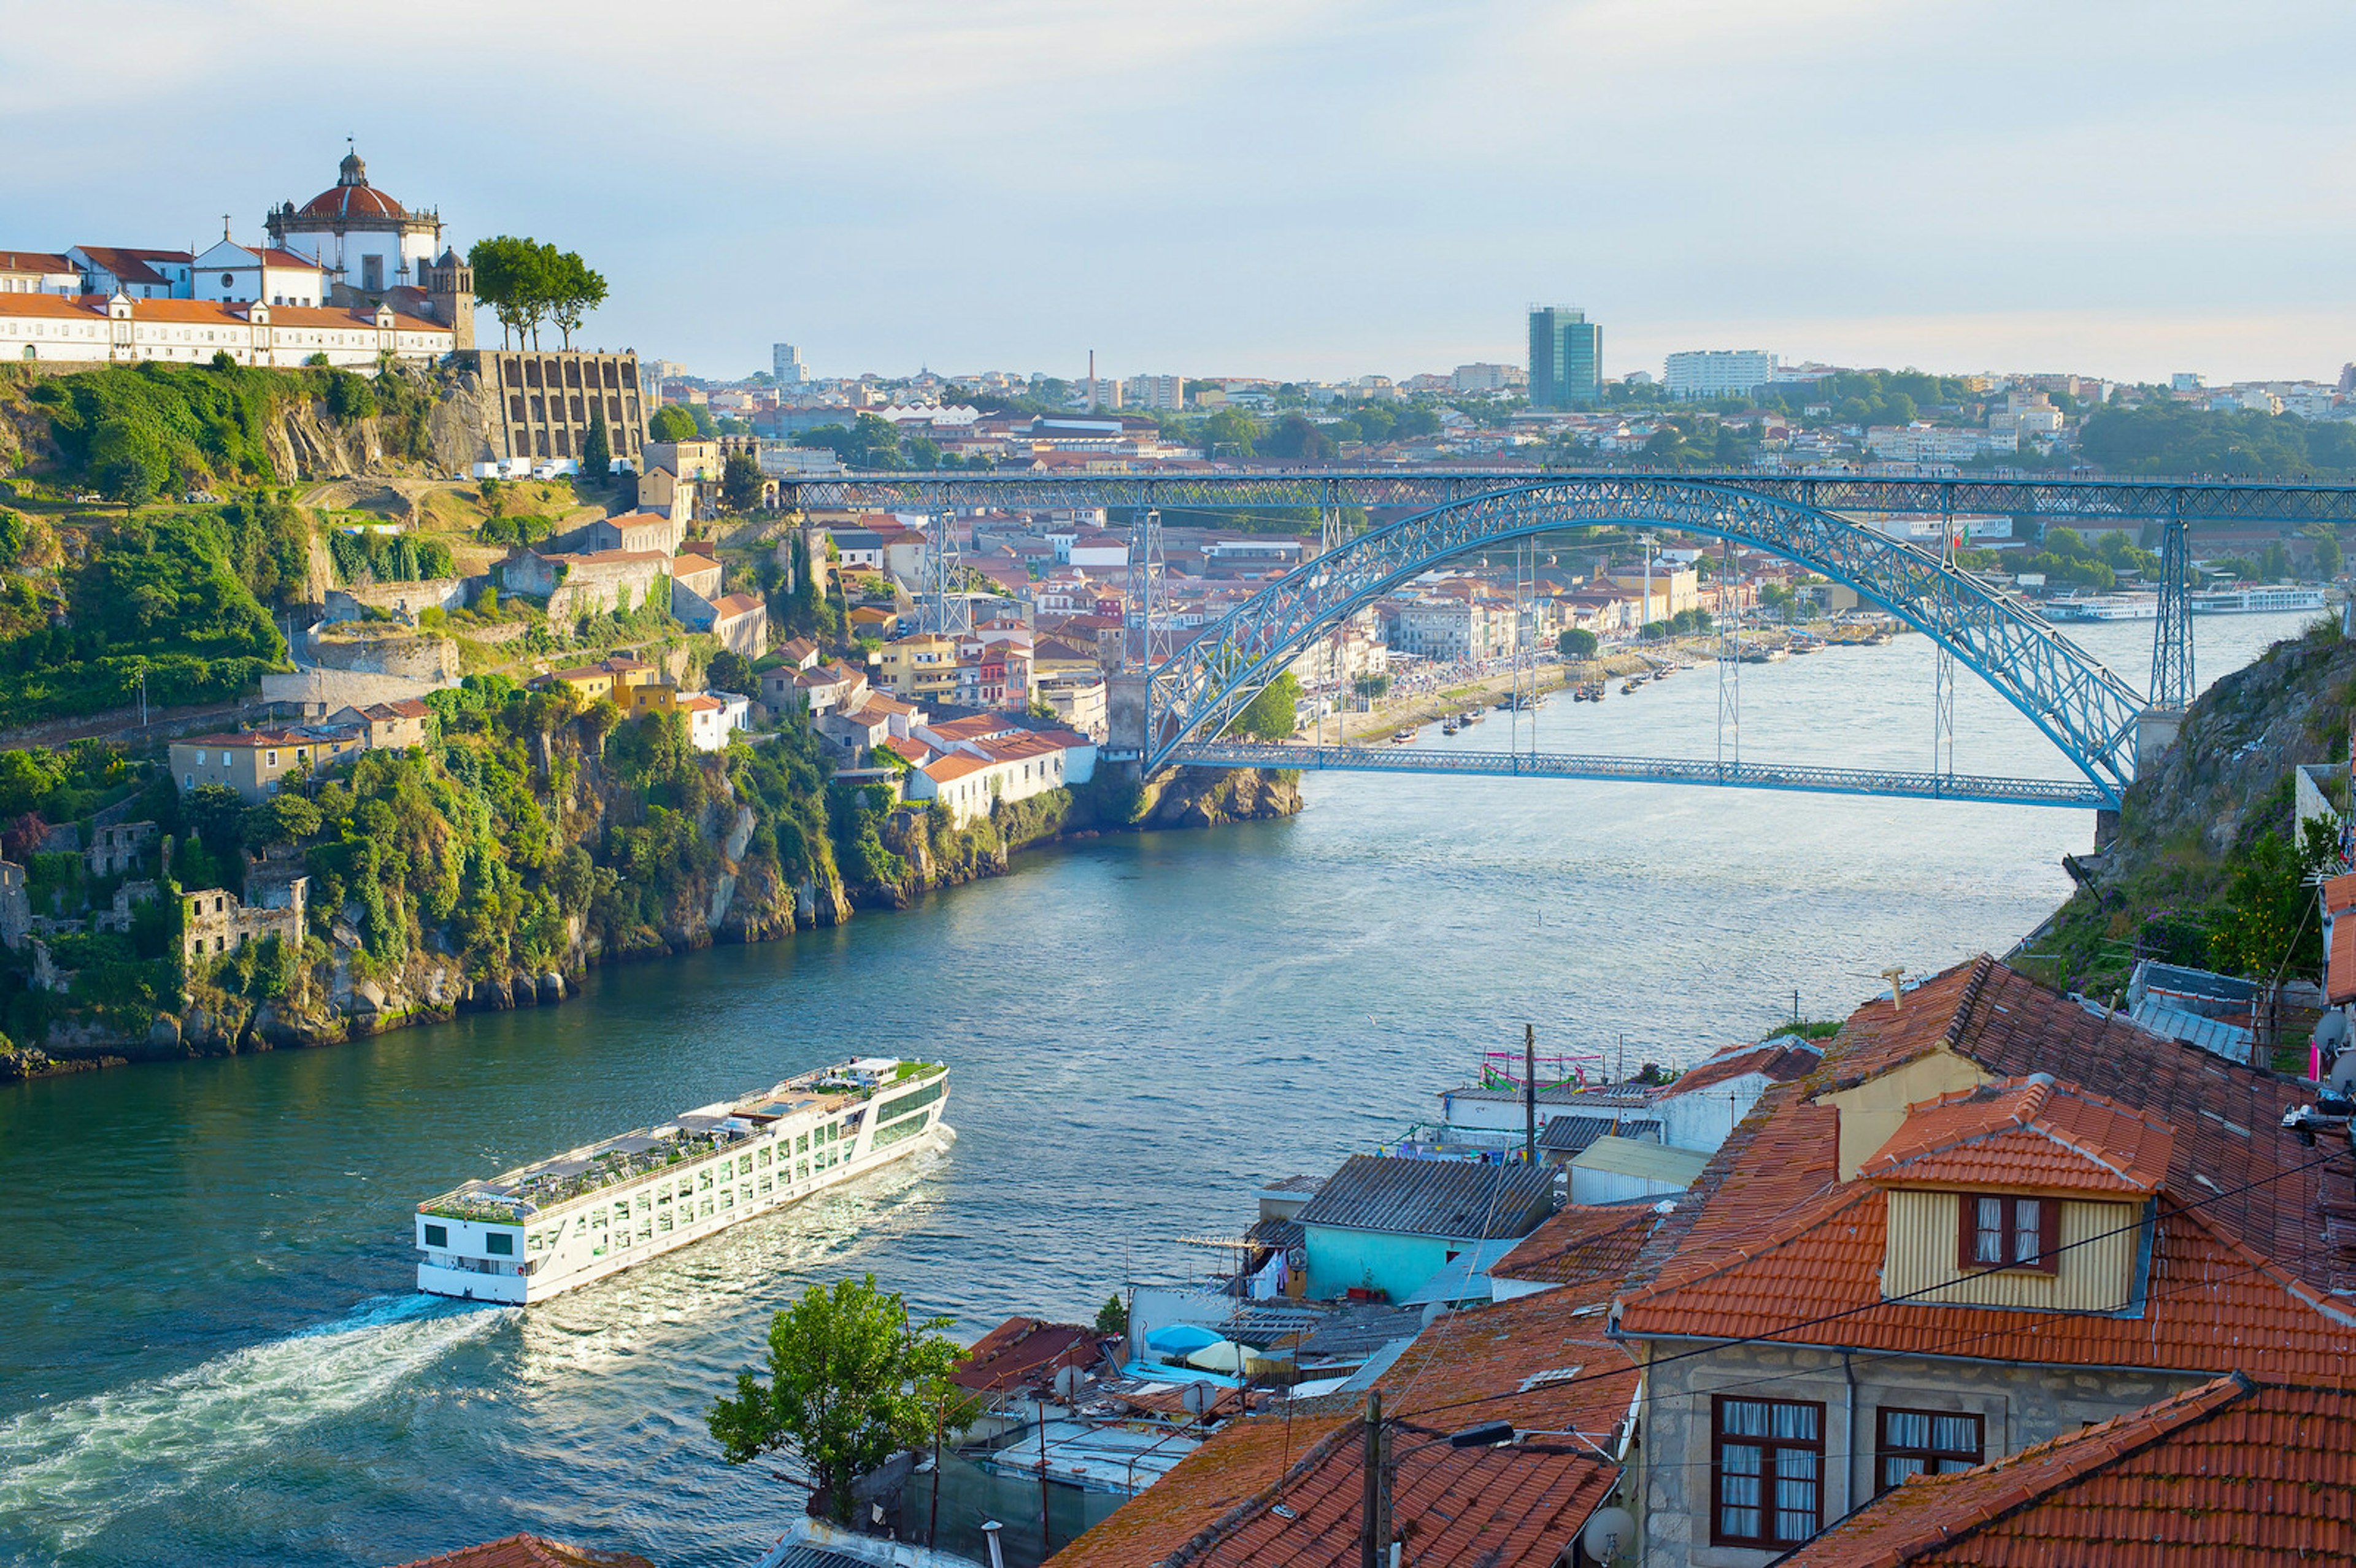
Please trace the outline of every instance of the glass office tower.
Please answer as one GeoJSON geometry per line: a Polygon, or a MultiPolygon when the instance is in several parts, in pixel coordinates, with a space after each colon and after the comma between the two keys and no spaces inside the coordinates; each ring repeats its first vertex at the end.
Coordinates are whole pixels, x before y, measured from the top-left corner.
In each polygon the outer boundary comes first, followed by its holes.
{"type": "Polygon", "coordinates": [[[1601,396],[1601,325],[1588,322],[1581,308],[1533,305],[1529,311],[1528,397],[1533,407],[1564,409],[1593,404],[1601,396]]]}

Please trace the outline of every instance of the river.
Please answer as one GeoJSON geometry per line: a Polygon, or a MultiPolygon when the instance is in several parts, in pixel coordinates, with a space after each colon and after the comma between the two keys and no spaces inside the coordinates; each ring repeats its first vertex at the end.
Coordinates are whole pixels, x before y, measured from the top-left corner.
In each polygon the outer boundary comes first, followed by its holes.
{"type": "MultiPolygon", "coordinates": [[[[1544,1048],[1679,1063],[1803,1009],[1837,1017],[1898,964],[1919,975],[2013,943],[2067,894],[2059,856],[2091,847],[2090,813],[1633,785],[1312,774],[1299,818],[1197,833],[1104,837],[1023,857],[1013,874],[789,941],[598,971],[562,1008],[477,1016],[341,1047],[95,1072],[0,1088],[0,1174],[16,1203],[0,1257],[0,1560],[25,1564],[386,1564],[520,1530],[642,1552],[669,1568],[749,1563],[795,1505],[759,1468],[722,1465],[700,1413],[759,1352],[768,1314],[806,1285],[866,1270],[974,1336],[1013,1311],[1086,1316],[1125,1280],[1183,1277],[1191,1257],[1174,1240],[1245,1223],[1258,1179],[1330,1168],[1434,1108],[1433,1094],[1534,1022],[1544,1048]],[[954,1064],[953,1147],[530,1311],[457,1305],[414,1296],[409,1210],[449,1186],[848,1054],[924,1052],[954,1064]]],[[[1933,649],[1911,637],[1741,670],[1742,756],[1879,767],[1929,766],[1933,649]]],[[[1552,748],[1715,756],[1718,677],[1705,668],[1599,707],[1558,699],[1537,718],[1552,748]]],[[[1955,701],[1958,770],[2068,776],[2068,765],[2026,721],[1968,677],[1955,701]]],[[[2197,624],[2203,680],[2239,667],[2302,616],[2205,618],[2197,624]]],[[[2138,685],[2148,671],[2150,624],[2084,627],[2083,641],[2138,685]]],[[[1485,723],[1451,743],[1502,747],[1507,715],[1485,723]]]]}

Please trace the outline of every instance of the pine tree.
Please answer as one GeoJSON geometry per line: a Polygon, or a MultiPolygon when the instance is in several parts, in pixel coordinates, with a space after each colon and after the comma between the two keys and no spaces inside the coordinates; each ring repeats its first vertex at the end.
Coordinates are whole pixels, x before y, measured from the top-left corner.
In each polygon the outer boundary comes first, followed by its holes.
{"type": "Polygon", "coordinates": [[[582,443],[581,462],[584,475],[593,479],[603,479],[611,469],[612,453],[610,443],[601,407],[593,401],[590,427],[582,443]]]}

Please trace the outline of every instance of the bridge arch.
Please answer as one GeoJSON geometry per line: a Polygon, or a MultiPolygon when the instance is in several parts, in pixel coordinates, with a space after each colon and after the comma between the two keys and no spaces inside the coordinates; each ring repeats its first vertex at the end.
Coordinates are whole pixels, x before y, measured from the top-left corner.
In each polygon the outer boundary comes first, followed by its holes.
{"type": "Polygon", "coordinates": [[[1441,505],[1360,537],[1262,590],[1148,676],[1144,759],[1150,771],[1189,741],[1215,739],[1269,679],[1333,626],[1421,572],[1465,553],[1567,528],[1608,525],[1655,527],[1736,541],[1789,559],[1876,602],[1941,645],[2034,723],[2114,804],[2132,779],[2136,727],[2147,699],[2049,623],[1918,548],[1799,501],[1729,484],[1660,477],[1582,476],[1517,485],[1441,505]]]}

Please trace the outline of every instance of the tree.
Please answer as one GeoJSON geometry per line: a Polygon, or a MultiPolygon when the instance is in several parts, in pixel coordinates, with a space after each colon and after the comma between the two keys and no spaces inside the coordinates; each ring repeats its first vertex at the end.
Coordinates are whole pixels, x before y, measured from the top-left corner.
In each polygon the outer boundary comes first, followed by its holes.
{"type": "Polygon", "coordinates": [[[1558,650],[1562,658],[1584,660],[1592,658],[1597,652],[1599,641],[1595,633],[1588,629],[1573,627],[1564,630],[1558,638],[1558,650]]]}
{"type": "Polygon", "coordinates": [[[815,1478],[811,1510],[849,1520],[851,1483],[900,1452],[932,1437],[937,1403],[930,1398],[964,1353],[939,1331],[952,1321],[941,1317],[913,1323],[901,1295],[880,1290],[872,1274],[859,1281],[841,1280],[830,1289],[813,1285],[791,1307],[775,1315],[768,1337],[769,1381],[765,1385],[752,1371],[739,1372],[735,1397],[715,1400],[706,1420],[728,1463],[740,1466],[790,1444],[815,1478]]]}
{"type": "Polygon", "coordinates": [[[536,329],[552,297],[555,280],[549,275],[552,250],[530,240],[509,236],[496,236],[478,240],[469,249],[468,262],[474,272],[477,298],[491,308],[501,325],[503,347],[511,331],[519,347],[530,333],[536,347],[536,329]]]}
{"type": "Polygon", "coordinates": [[[208,849],[220,857],[239,843],[244,826],[245,802],[234,788],[220,784],[196,785],[184,794],[179,806],[182,819],[196,831],[208,849]]]}
{"type": "Polygon", "coordinates": [[[1106,1303],[1098,1308],[1095,1319],[1095,1326],[1098,1334],[1108,1337],[1127,1335],[1129,1328],[1129,1310],[1118,1293],[1109,1296],[1106,1303]]]}
{"type": "Polygon", "coordinates": [[[2336,580],[2340,574],[2344,561],[2343,551],[2335,533],[2327,527],[2319,530],[2314,538],[2313,560],[2318,576],[2327,582],[2336,580]]]}
{"type": "Polygon", "coordinates": [[[587,311],[603,304],[607,296],[607,282],[573,252],[554,253],[552,247],[542,247],[549,293],[548,307],[553,321],[562,334],[563,347],[569,349],[571,334],[579,328],[587,311]]]}
{"type": "Polygon", "coordinates": [[[679,405],[671,404],[659,409],[648,421],[649,440],[670,443],[694,439],[697,433],[696,422],[686,409],[679,405]]]}
{"type": "Polygon", "coordinates": [[[763,494],[763,479],[757,460],[751,453],[740,451],[730,453],[723,465],[721,487],[721,497],[723,507],[733,513],[749,512],[758,505],[763,494]]]}
{"type": "Polygon", "coordinates": [[[589,429],[583,441],[580,458],[583,473],[592,478],[602,479],[610,473],[612,464],[611,443],[605,422],[601,400],[592,399],[591,403],[591,418],[589,429]]]}
{"type": "Polygon", "coordinates": [[[243,836],[248,843],[259,845],[297,843],[319,833],[323,818],[319,808],[303,795],[289,792],[274,795],[271,800],[246,812],[241,818],[243,836]]]}
{"type": "Polygon", "coordinates": [[[1230,724],[1230,732],[1244,737],[1272,741],[1290,740],[1299,728],[1298,710],[1301,694],[1298,679],[1289,669],[1269,683],[1230,724]]]}
{"type": "Polygon", "coordinates": [[[1262,449],[1267,455],[1302,461],[1315,461],[1330,455],[1332,447],[1325,435],[1315,424],[1299,413],[1290,413],[1279,421],[1267,437],[1262,449]]]}
{"type": "Polygon", "coordinates": [[[744,694],[751,694],[757,687],[757,677],[750,662],[734,650],[723,648],[712,656],[706,667],[706,684],[714,689],[744,694]]]}
{"type": "Polygon", "coordinates": [[[2213,964],[2224,972],[2271,982],[2284,972],[2308,973],[2321,966],[2321,933],[2315,917],[2317,899],[2308,879],[2338,859],[2336,835],[2321,822],[2309,821],[2303,844],[2297,848],[2272,830],[2265,831],[2237,861],[2210,933],[2213,964]]]}

